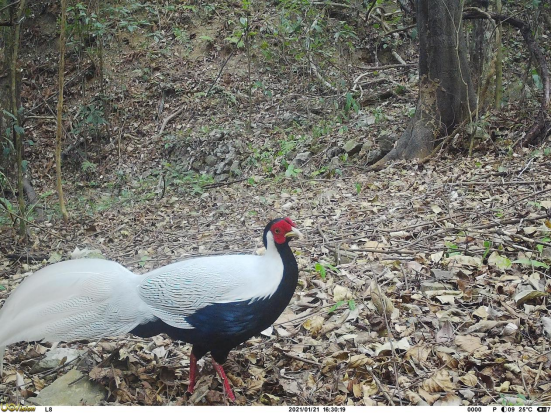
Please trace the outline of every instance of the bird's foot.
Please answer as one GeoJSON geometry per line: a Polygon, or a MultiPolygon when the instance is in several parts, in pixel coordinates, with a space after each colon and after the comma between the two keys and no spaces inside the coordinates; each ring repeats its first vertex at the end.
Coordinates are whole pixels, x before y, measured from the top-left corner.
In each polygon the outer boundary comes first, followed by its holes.
{"type": "Polygon", "coordinates": [[[234,403],[236,399],[234,395],[230,385],[227,377],[222,366],[213,360],[212,362],[215,369],[218,374],[223,381],[223,384],[225,392],[228,398],[234,403]]]}

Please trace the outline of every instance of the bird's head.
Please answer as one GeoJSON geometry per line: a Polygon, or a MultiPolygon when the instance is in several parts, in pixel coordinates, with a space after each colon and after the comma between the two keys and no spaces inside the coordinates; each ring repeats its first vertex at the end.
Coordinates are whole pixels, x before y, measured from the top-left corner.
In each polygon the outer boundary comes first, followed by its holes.
{"type": "Polygon", "coordinates": [[[267,249],[267,237],[269,233],[273,238],[275,243],[281,245],[288,243],[290,239],[294,237],[301,238],[302,234],[296,226],[295,222],[290,219],[291,218],[285,217],[287,218],[281,218],[275,219],[268,223],[264,231],[263,240],[264,245],[267,249]]]}

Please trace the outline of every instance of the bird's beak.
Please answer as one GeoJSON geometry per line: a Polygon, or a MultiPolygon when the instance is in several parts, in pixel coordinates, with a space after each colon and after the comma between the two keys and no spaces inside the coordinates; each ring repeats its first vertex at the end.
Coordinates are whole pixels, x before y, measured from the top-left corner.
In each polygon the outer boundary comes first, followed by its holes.
{"type": "Polygon", "coordinates": [[[304,238],[303,234],[296,228],[293,228],[291,231],[286,233],[285,236],[287,238],[295,237],[299,239],[300,239],[304,238]]]}

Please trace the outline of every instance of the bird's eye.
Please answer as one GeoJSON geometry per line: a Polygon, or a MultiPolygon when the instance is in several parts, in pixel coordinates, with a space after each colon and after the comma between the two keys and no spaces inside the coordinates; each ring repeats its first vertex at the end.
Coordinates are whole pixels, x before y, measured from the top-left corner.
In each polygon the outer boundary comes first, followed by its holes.
{"type": "Polygon", "coordinates": [[[280,234],[281,230],[278,228],[276,228],[274,232],[277,234],[280,234]]]}

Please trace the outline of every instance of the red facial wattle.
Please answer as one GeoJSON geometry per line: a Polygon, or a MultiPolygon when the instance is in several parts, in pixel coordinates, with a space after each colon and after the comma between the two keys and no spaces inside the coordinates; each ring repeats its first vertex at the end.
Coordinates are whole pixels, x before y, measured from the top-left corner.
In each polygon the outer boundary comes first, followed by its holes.
{"type": "Polygon", "coordinates": [[[296,224],[289,218],[285,218],[273,224],[270,230],[274,238],[274,241],[278,244],[284,244],[287,240],[286,234],[292,231],[296,224]]]}

